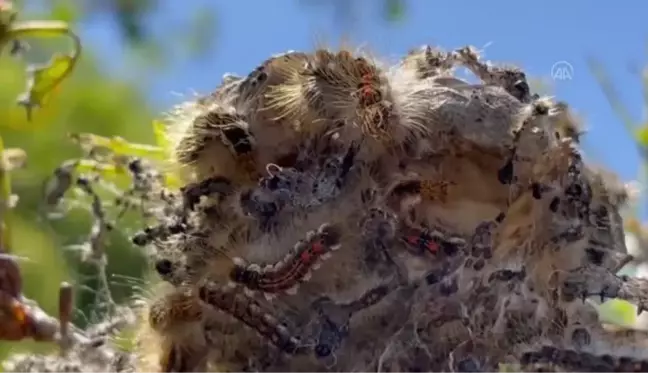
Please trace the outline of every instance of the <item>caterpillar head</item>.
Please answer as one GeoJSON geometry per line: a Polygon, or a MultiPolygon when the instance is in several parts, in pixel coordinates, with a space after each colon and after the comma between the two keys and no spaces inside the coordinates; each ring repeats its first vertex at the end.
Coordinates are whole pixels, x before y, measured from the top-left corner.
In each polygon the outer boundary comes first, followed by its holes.
{"type": "Polygon", "coordinates": [[[200,180],[214,176],[223,176],[239,181],[253,179],[258,173],[255,162],[255,140],[244,117],[233,110],[217,105],[209,107],[202,107],[198,104],[194,104],[199,110],[180,133],[177,139],[175,147],[175,158],[178,163],[191,171],[196,179],[200,180]]]}
{"type": "Polygon", "coordinates": [[[168,285],[164,285],[157,290],[162,291],[162,295],[152,300],[150,305],[141,315],[141,325],[137,336],[139,359],[138,368],[153,369],[157,371],[170,372],[183,372],[205,370],[207,346],[205,339],[202,321],[205,312],[200,301],[191,289],[185,288],[172,289],[168,285]]]}

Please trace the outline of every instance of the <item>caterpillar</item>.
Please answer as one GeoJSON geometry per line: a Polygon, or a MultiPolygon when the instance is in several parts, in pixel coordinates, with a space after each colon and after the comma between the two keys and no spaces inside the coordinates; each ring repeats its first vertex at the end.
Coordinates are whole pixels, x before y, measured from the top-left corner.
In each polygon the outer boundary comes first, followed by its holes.
{"type": "Polygon", "coordinates": [[[447,77],[451,77],[451,73],[456,62],[455,57],[452,53],[444,51],[438,48],[428,45],[423,46],[409,51],[407,55],[401,63],[403,69],[407,70],[412,69],[418,81],[430,78],[447,77]]]}
{"type": "Polygon", "coordinates": [[[463,238],[454,236],[450,236],[438,230],[430,229],[423,229],[406,226],[402,228],[401,239],[412,251],[418,255],[422,255],[426,252],[436,256],[440,250],[448,256],[452,256],[466,248],[467,244],[463,238]]]}
{"type": "Polygon", "coordinates": [[[163,331],[172,325],[184,322],[199,322],[203,316],[203,311],[201,306],[194,294],[188,289],[182,289],[169,294],[153,303],[149,309],[148,318],[149,324],[155,331],[163,331]]]}
{"type": "Polygon", "coordinates": [[[425,130],[421,127],[412,127],[395,125],[394,120],[398,112],[394,104],[390,84],[384,71],[368,56],[358,56],[346,50],[332,52],[325,49],[319,49],[308,56],[306,62],[286,70],[289,77],[284,84],[271,87],[266,96],[269,109],[279,114],[278,118],[284,121],[300,123],[311,123],[310,127],[300,124],[302,131],[319,130],[334,127],[344,142],[363,139],[368,141],[363,145],[363,158],[369,157],[374,159],[387,148],[404,143],[414,132],[421,133],[425,130]]]}
{"type": "MultiPolygon", "coordinates": [[[[172,292],[157,299],[148,307],[147,314],[148,327],[141,330],[138,337],[138,343],[142,345],[161,344],[160,353],[157,360],[157,370],[163,372],[187,372],[204,370],[206,346],[203,336],[202,325],[204,314],[204,309],[202,304],[191,287],[184,288],[174,288],[172,292]]],[[[152,364],[152,362],[141,361],[145,365],[152,364]]],[[[139,369],[148,370],[152,367],[147,366],[139,369]]]]}
{"type": "Polygon", "coordinates": [[[353,144],[341,154],[333,154],[329,156],[330,148],[317,153],[315,149],[307,154],[300,154],[297,162],[299,167],[284,167],[271,163],[266,166],[267,176],[260,179],[256,188],[248,190],[241,194],[240,202],[244,213],[255,218],[259,223],[261,229],[266,232],[280,223],[282,213],[289,215],[296,210],[302,212],[315,208],[333,199],[339,195],[351,177],[351,173],[356,169],[354,161],[358,148],[357,144],[353,144]],[[321,158],[322,153],[327,156],[321,158]]]}
{"type": "Polygon", "coordinates": [[[394,288],[394,286],[386,285],[380,285],[367,291],[359,298],[348,303],[337,303],[325,296],[318,299],[313,303],[312,307],[317,311],[319,320],[319,331],[314,352],[318,358],[324,358],[330,356],[340,346],[342,342],[349,334],[349,327],[350,321],[354,314],[372,306],[378,303],[388,295],[394,288]]]}
{"type": "Polygon", "coordinates": [[[458,49],[452,53],[455,61],[467,68],[476,76],[484,82],[484,83],[503,87],[509,94],[523,103],[530,103],[534,97],[531,93],[525,73],[517,67],[495,66],[481,61],[476,49],[471,46],[458,49]]]}
{"type": "Polygon", "coordinates": [[[197,182],[188,184],[181,188],[180,190],[182,194],[183,202],[183,207],[188,210],[194,210],[196,206],[200,201],[203,196],[208,197],[215,194],[221,197],[225,197],[234,193],[234,187],[229,179],[221,176],[213,176],[197,182]]]}
{"type": "Polygon", "coordinates": [[[199,297],[202,301],[232,316],[246,325],[255,330],[263,337],[270,341],[282,351],[293,354],[303,352],[299,339],[293,336],[285,326],[281,324],[277,318],[262,309],[261,305],[253,299],[242,293],[238,292],[233,288],[225,286],[218,286],[213,283],[208,283],[201,286],[198,291],[199,297]]]}
{"type": "Polygon", "coordinates": [[[175,160],[179,165],[187,167],[196,174],[198,179],[219,175],[230,178],[231,180],[248,182],[258,178],[260,171],[258,167],[259,146],[245,114],[236,111],[230,107],[215,105],[210,108],[200,108],[188,125],[185,131],[175,145],[175,160]]]}
{"type": "MultiPolygon", "coordinates": [[[[259,290],[265,293],[277,293],[283,290],[292,295],[296,292],[298,284],[308,279],[312,269],[317,269],[319,259],[327,259],[331,252],[340,248],[340,231],[335,227],[324,223],[316,232],[312,231],[306,234],[306,240],[301,240],[295,245],[293,250],[282,260],[274,264],[269,264],[262,268],[259,264],[246,264],[242,258],[234,258],[235,264],[230,273],[230,279],[235,283],[242,284],[250,290],[259,290]]],[[[273,297],[267,294],[268,299],[273,297]]]]}
{"type": "Polygon", "coordinates": [[[544,346],[534,351],[525,352],[522,356],[521,365],[529,367],[535,364],[555,364],[564,369],[576,371],[595,371],[608,372],[612,371],[623,372],[643,372],[648,371],[648,360],[641,359],[630,357],[620,357],[609,355],[597,355],[586,352],[558,348],[551,346],[544,346]]]}

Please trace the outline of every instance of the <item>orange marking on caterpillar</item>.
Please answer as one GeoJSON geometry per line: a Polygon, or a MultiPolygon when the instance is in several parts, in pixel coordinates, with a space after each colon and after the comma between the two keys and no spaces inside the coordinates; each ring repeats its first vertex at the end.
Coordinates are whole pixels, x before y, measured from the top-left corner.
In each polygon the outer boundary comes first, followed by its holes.
{"type": "Polygon", "coordinates": [[[449,188],[456,185],[456,183],[449,181],[438,181],[423,180],[421,183],[421,195],[424,200],[445,202],[448,198],[449,188]]]}

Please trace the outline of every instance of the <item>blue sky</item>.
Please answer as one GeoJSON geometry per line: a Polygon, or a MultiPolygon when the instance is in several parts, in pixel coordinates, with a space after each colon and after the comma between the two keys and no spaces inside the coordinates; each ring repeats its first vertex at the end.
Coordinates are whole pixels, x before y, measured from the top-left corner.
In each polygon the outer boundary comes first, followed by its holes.
{"type": "MultiPolygon", "coordinates": [[[[448,49],[470,44],[480,48],[486,46],[484,58],[518,64],[531,76],[547,78],[552,84],[552,93],[559,99],[567,101],[584,117],[589,131],[585,141],[588,156],[618,172],[625,181],[637,177],[638,157],[628,134],[610,107],[586,63],[586,56],[594,56],[602,62],[615,82],[622,99],[637,122],[644,118],[642,88],[636,71],[647,63],[648,27],[644,20],[648,12],[648,2],[632,1],[623,2],[574,0],[567,1],[547,0],[541,2],[502,0],[496,2],[456,0],[452,1],[407,0],[406,22],[390,26],[381,19],[382,0],[355,0],[351,39],[356,43],[366,45],[380,55],[395,58],[415,46],[434,43],[448,49]],[[573,68],[572,80],[551,80],[551,66],[560,61],[567,61],[573,68]]],[[[191,16],[197,8],[207,5],[215,9],[218,17],[217,44],[214,53],[205,59],[180,63],[160,77],[146,91],[156,108],[162,110],[181,100],[175,93],[208,92],[216,86],[224,72],[245,74],[270,55],[291,49],[308,51],[318,39],[336,43],[346,30],[334,21],[335,11],[329,6],[306,7],[300,0],[188,0],[182,1],[166,0],[153,18],[151,26],[155,29],[165,28],[175,20],[191,16]]],[[[122,48],[117,34],[107,21],[100,18],[82,25],[82,35],[91,42],[99,43],[102,52],[112,56],[119,55],[122,48]]]]}

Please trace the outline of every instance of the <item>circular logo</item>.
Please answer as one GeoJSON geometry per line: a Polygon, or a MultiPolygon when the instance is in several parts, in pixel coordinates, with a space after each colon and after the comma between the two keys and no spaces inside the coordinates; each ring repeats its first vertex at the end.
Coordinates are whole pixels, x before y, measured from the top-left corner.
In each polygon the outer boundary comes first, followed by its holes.
{"type": "Polygon", "coordinates": [[[574,75],[574,71],[573,67],[569,62],[565,61],[558,61],[552,65],[551,70],[551,75],[554,80],[562,80],[560,81],[568,80],[572,80],[574,75]]]}

